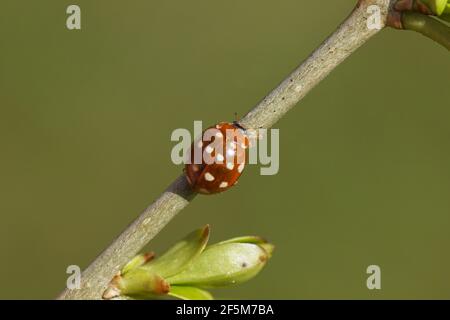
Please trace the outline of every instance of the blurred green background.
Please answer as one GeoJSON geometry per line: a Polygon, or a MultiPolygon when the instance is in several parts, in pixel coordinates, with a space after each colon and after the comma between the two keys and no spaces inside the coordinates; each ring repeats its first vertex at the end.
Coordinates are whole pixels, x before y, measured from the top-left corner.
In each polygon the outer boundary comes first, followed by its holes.
{"type": "MultiPolygon", "coordinates": [[[[203,120],[205,125],[233,118],[236,111],[241,117],[317,47],[348,14],[357,0],[335,1],[326,8],[321,1],[292,0],[162,1],[149,0],[131,1],[48,1],[2,0],[0,14],[0,272],[2,276],[0,298],[53,298],[65,287],[67,265],[87,266],[183,169],[170,163],[171,133],[175,128],[192,128],[193,120],[203,120]],[[68,31],[65,26],[67,5],[77,3],[82,9],[82,31],[68,31]]],[[[237,288],[214,291],[216,298],[263,299],[357,298],[361,299],[396,298],[450,298],[450,107],[448,98],[450,66],[448,51],[418,34],[388,30],[381,32],[340,66],[280,122],[280,173],[274,176],[260,176],[258,166],[247,167],[238,187],[218,196],[199,196],[167,226],[149,246],[159,253],[190,231],[209,222],[212,226],[212,242],[240,235],[255,234],[269,238],[276,246],[274,257],[257,278],[237,288]],[[373,263],[382,269],[382,290],[369,291],[366,286],[366,268],[373,263]]]]}

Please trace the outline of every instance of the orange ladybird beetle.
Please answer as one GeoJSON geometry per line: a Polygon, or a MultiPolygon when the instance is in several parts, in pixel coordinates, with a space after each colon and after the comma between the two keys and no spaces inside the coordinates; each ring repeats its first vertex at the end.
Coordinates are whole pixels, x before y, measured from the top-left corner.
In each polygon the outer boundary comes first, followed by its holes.
{"type": "Polygon", "coordinates": [[[203,132],[201,137],[193,142],[189,154],[189,158],[185,167],[185,172],[187,180],[192,189],[197,192],[203,194],[213,194],[222,192],[227,190],[236,184],[245,167],[246,155],[246,150],[249,146],[249,139],[244,128],[236,123],[222,122],[207,129],[203,132]]]}

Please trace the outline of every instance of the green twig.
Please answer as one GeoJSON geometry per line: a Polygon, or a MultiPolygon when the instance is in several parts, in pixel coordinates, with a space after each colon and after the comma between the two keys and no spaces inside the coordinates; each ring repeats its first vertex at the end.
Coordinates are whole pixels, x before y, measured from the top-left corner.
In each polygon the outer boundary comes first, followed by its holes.
{"type": "Polygon", "coordinates": [[[401,19],[402,25],[404,30],[410,30],[418,32],[440,44],[446,48],[450,51],[450,27],[443,23],[432,17],[414,12],[403,12],[401,19]]]}

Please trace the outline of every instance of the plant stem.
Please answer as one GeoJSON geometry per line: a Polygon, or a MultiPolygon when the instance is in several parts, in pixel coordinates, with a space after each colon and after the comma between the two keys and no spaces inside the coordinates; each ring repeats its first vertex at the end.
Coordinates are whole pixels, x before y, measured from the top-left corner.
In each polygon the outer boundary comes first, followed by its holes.
{"type": "Polygon", "coordinates": [[[82,274],[81,281],[81,288],[77,290],[65,289],[57,299],[101,299],[103,293],[114,275],[146,245],[165,225],[195,197],[195,193],[192,191],[187,182],[184,175],[182,175],[172,183],[153,204],[152,204],[112,242],[112,244],[95,259],[82,274]]]}
{"type": "Polygon", "coordinates": [[[388,13],[394,1],[384,0],[363,0],[358,3],[353,11],[330,37],[323,42],[315,51],[276,88],[268,95],[240,121],[241,125],[247,128],[269,128],[281,118],[288,111],[294,106],[313,88],[331,72],[335,68],[366,41],[380,30],[367,28],[367,19],[370,15],[367,11],[368,7],[372,5],[376,5],[381,9],[382,27],[385,25],[388,13]]]}
{"type": "Polygon", "coordinates": [[[413,12],[403,12],[401,17],[402,25],[405,30],[410,30],[418,32],[442,45],[450,51],[450,27],[434,18],[429,16],[413,12]]]}
{"type": "MultiPolygon", "coordinates": [[[[385,26],[388,13],[394,0],[359,0],[353,11],[330,37],[317,49],[275,89],[270,93],[240,121],[241,125],[248,129],[268,128],[277,122],[283,115],[300,101],[304,96],[352,53],[380,30],[367,28],[367,19],[371,14],[367,10],[370,5],[377,5],[381,12],[381,27],[385,26]]],[[[95,260],[82,274],[81,288],[77,290],[71,290],[67,289],[60,294],[59,299],[101,299],[103,293],[113,276],[135,255],[180,211],[193,199],[194,195],[186,181],[185,176],[181,176],[151,205],[102,253],[95,260]]]]}

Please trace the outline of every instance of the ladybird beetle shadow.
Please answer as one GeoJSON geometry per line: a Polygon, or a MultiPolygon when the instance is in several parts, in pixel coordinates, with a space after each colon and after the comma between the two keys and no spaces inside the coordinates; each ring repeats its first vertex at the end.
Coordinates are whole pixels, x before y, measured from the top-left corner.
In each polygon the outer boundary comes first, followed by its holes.
{"type": "Polygon", "coordinates": [[[194,191],[193,191],[188,182],[185,175],[183,174],[176,179],[166,190],[166,192],[169,192],[177,195],[181,197],[187,201],[192,201],[195,197],[198,194],[194,191]]]}

